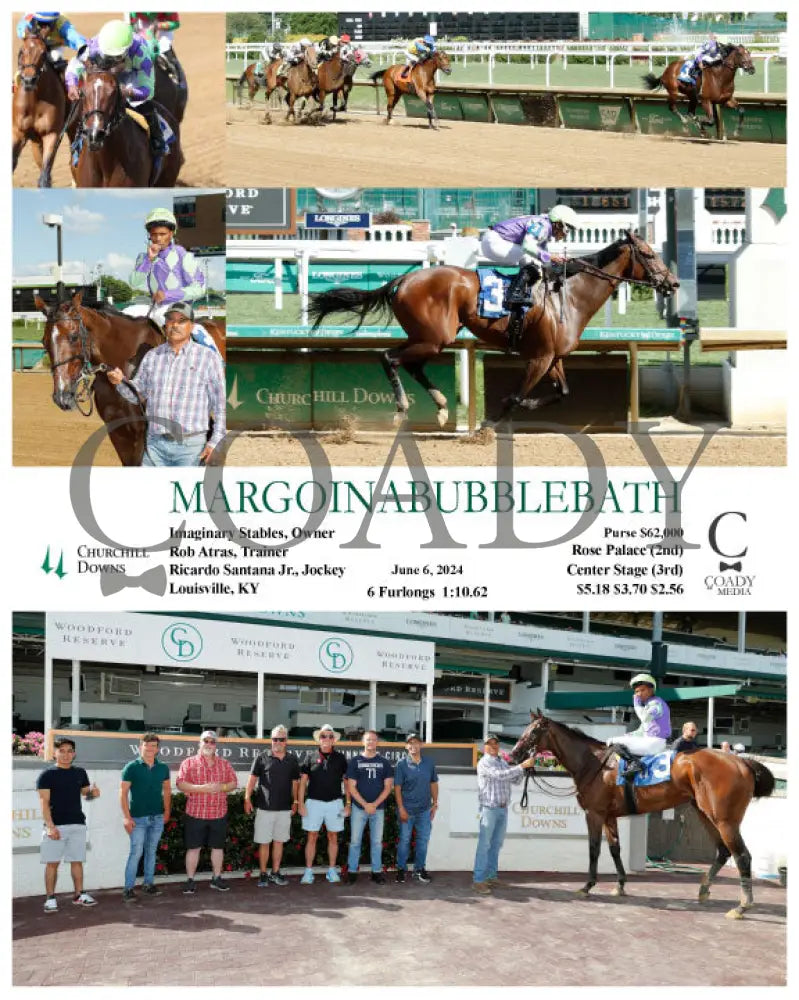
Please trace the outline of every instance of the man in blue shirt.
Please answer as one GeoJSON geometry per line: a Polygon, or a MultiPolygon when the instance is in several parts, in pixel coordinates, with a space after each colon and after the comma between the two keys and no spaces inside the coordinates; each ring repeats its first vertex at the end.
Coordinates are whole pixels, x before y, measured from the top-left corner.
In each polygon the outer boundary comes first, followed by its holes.
{"type": "Polygon", "coordinates": [[[352,801],[352,809],[350,821],[351,835],[348,858],[348,883],[353,884],[357,878],[364,829],[368,823],[370,832],[371,880],[378,884],[385,884],[385,877],[382,870],[382,838],[384,822],[384,805],[391,792],[393,781],[393,766],[387,758],[377,753],[378,735],[374,730],[367,730],[363,737],[364,752],[352,758],[348,763],[347,779],[352,801]]]}
{"type": "Polygon", "coordinates": [[[400,833],[397,856],[397,868],[396,881],[401,884],[405,881],[412,830],[416,831],[414,866],[414,878],[425,885],[433,881],[426,869],[426,858],[432,822],[438,807],[438,777],[433,760],[421,755],[422,742],[418,734],[412,733],[407,736],[406,743],[407,756],[399,761],[396,768],[394,782],[394,791],[400,822],[400,833]]]}

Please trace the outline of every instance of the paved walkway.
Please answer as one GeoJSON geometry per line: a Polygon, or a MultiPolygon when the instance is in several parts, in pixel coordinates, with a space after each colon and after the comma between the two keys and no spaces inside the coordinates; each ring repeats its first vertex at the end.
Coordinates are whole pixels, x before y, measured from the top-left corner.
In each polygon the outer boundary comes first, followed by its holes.
{"type": "Polygon", "coordinates": [[[88,910],[72,906],[70,895],[60,895],[57,915],[44,914],[42,896],[16,900],[13,906],[13,983],[17,986],[383,986],[390,983],[406,986],[640,985],[739,986],[785,985],[786,968],[786,890],[768,882],[755,882],[756,909],[743,921],[725,920],[724,914],[737,900],[737,882],[725,875],[714,886],[712,902],[700,907],[696,902],[698,875],[653,871],[630,878],[628,899],[611,897],[612,883],[602,882],[589,901],[574,897],[582,877],[539,873],[503,874],[507,882],[485,898],[472,892],[469,873],[435,873],[432,885],[396,884],[389,872],[385,886],[375,886],[363,872],[355,886],[329,885],[319,875],[312,886],[300,886],[295,876],[285,888],[258,889],[254,879],[235,879],[230,893],[213,892],[202,881],[195,896],[183,896],[180,883],[165,884],[163,896],[123,905],[119,891],[97,892],[98,905],[88,910]]]}

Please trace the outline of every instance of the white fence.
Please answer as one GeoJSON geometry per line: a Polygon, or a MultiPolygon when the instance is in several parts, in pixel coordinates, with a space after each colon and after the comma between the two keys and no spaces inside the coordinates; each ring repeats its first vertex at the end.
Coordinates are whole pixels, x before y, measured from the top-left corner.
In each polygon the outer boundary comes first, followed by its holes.
{"type": "MultiPolygon", "coordinates": [[[[603,64],[608,75],[607,85],[611,88],[615,86],[617,64],[625,59],[631,64],[646,60],[649,70],[653,70],[655,57],[686,58],[700,42],[697,36],[683,39],[675,38],[660,41],[578,42],[565,41],[549,42],[448,42],[443,46],[449,56],[466,65],[467,61],[476,59],[487,64],[488,84],[494,84],[494,71],[497,63],[503,59],[509,63],[513,57],[525,56],[531,69],[543,61],[545,71],[545,86],[551,86],[551,70],[554,60],[560,59],[564,68],[568,67],[569,59],[592,57],[594,65],[603,64]]],[[[787,45],[785,36],[775,36],[772,41],[750,40],[750,36],[724,36],[723,41],[746,44],[754,59],[763,61],[763,92],[770,92],[769,67],[772,60],[787,58],[787,45]]],[[[399,40],[395,42],[369,42],[362,45],[379,65],[403,62],[405,57],[405,43],[399,40]]],[[[249,61],[260,59],[264,42],[227,43],[226,54],[228,61],[242,63],[242,70],[249,61]]]]}

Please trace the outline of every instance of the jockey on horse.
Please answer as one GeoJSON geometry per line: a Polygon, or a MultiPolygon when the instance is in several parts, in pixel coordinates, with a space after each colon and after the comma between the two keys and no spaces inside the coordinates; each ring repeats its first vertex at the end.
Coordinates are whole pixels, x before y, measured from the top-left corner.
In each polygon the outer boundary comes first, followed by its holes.
{"type": "Polygon", "coordinates": [[[532,304],[532,292],[539,280],[548,274],[551,263],[565,263],[565,257],[551,256],[547,248],[550,239],[565,240],[568,231],[577,228],[580,218],[570,206],[556,205],[547,214],[517,217],[497,223],[484,233],[481,242],[481,254],[497,264],[522,265],[509,284],[503,306],[510,311],[508,326],[508,352],[515,350],[515,342],[521,330],[523,319],[523,306],[532,304]]]}
{"type": "Polygon", "coordinates": [[[330,35],[321,40],[316,46],[317,57],[321,61],[325,61],[331,59],[339,49],[341,42],[340,38],[336,35],[330,35]]]}
{"type": "Polygon", "coordinates": [[[77,100],[79,96],[79,85],[86,72],[86,63],[90,62],[107,69],[120,68],[116,75],[122,95],[130,106],[146,119],[149,130],[150,149],[154,162],[153,174],[157,173],[157,165],[169,149],[162,133],[161,120],[155,109],[152,99],[155,91],[154,53],[148,41],[140,35],[135,34],[131,25],[121,20],[112,20],[104,24],[97,36],[91,39],[86,47],[71,60],[66,70],[66,82],[70,99],[77,100]]]}
{"type": "MultiPolygon", "coordinates": [[[[138,255],[130,280],[131,289],[149,294],[153,303],[146,314],[161,326],[169,308],[178,303],[190,306],[191,302],[201,297],[205,291],[205,277],[193,254],[174,241],[178,221],[169,209],[157,208],[150,212],[145,221],[149,244],[146,250],[138,255]]],[[[195,322],[190,336],[199,343],[216,349],[213,339],[202,325],[195,322]]],[[[124,310],[130,315],[143,313],[141,307],[135,307],[124,310]]],[[[186,317],[194,320],[193,311],[191,316],[186,317]]]]}
{"type": "Polygon", "coordinates": [[[306,52],[314,44],[306,37],[285,47],[283,54],[283,62],[278,71],[278,75],[285,75],[290,67],[297,65],[305,58],[306,52]]]}
{"type": "Polygon", "coordinates": [[[660,753],[666,749],[667,742],[671,735],[671,723],[669,707],[663,699],[655,694],[656,682],[653,676],[643,672],[632,678],[629,685],[634,691],[633,708],[641,723],[638,729],[626,734],[608,739],[606,744],[612,747],[627,763],[625,774],[627,780],[632,781],[633,776],[642,770],[641,757],[660,753]]]}
{"type": "Polygon", "coordinates": [[[436,50],[436,43],[435,38],[429,34],[415,39],[408,46],[406,50],[406,58],[405,65],[400,76],[403,79],[408,79],[414,66],[432,56],[436,50]]]}
{"type": "Polygon", "coordinates": [[[687,85],[698,86],[703,65],[716,65],[722,61],[723,55],[717,37],[711,34],[707,40],[703,42],[693,55],[686,60],[678,77],[679,81],[687,85]]]}
{"type": "Polygon", "coordinates": [[[16,34],[21,39],[29,33],[38,35],[46,44],[48,51],[48,57],[55,69],[61,73],[68,63],[61,47],[65,46],[77,51],[87,44],[87,39],[79,33],[65,16],[57,12],[25,13],[16,25],[16,34]]]}
{"type": "Polygon", "coordinates": [[[261,58],[255,62],[254,73],[263,86],[266,82],[265,75],[267,66],[277,59],[282,57],[285,58],[285,49],[282,43],[276,41],[272,42],[267,42],[261,50],[261,58]]]}
{"type": "Polygon", "coordinates": [[[180,15],[176,12],[165,13],[157,12],[134,12],[128,14],[128,19],[135,32],[148,40],[161,66],[177,86],[185,86],[185,76],[172,46],[174,32],[180,28],[180,15]]]}

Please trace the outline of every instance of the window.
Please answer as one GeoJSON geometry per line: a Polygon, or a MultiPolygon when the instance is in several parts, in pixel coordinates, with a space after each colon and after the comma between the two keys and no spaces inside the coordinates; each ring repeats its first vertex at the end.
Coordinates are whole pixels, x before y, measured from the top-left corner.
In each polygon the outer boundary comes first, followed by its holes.
{"type": "Polygon", "coordinates": [[[216,712],[223,713],[227,712],[227,707],[226,703],[213,703],[213,710],[216,714],[216,712]]]}
{"type": "Polygon", "coordinates": [[[255,706],[240,706],[240,722],[245,723],[254,723],[255,706]]]}
{"type": "Polygon", "coordinates": [[[202,716],[202,706],[199,704],[189,704],[187,707],[187,719],[193,721],[200,720],[202,716]]]}

